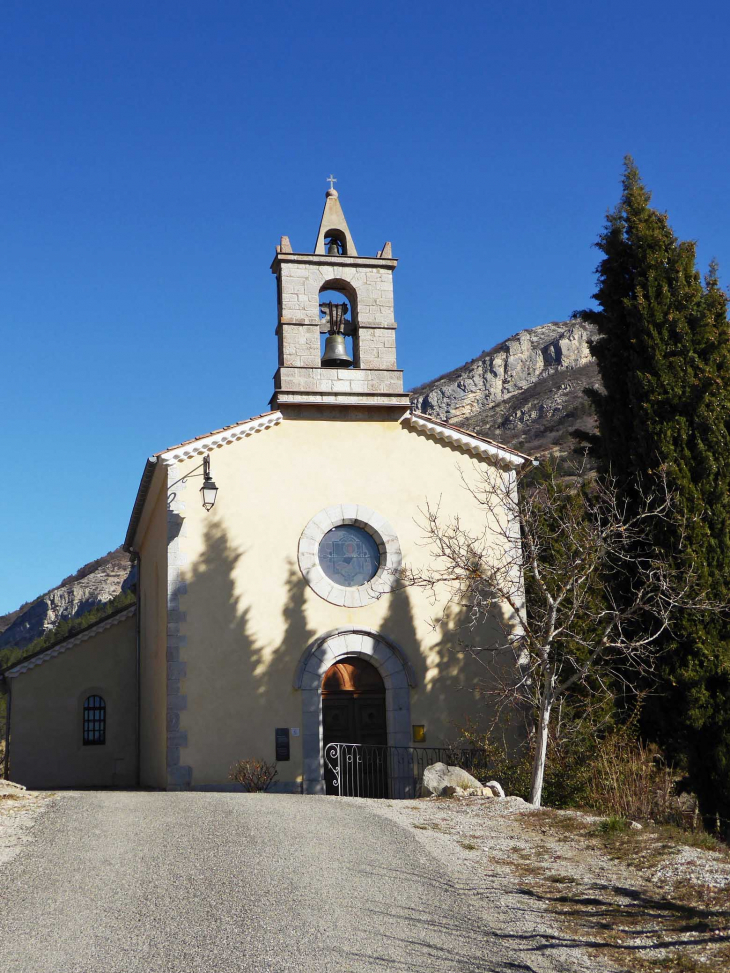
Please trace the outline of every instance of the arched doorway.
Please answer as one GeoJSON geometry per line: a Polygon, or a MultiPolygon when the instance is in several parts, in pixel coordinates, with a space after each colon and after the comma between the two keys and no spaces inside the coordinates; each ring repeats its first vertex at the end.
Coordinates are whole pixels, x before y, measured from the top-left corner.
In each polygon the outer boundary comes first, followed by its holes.
{"type": "MultiPolygon", "coordinates": [[[[322,679],[322,715],[323,745],[325,749],[332,744],[357,745],[344,750],[341,760],[347,759],[351,766],[357,765],[355,785],[358,792],[375,797],[384,796],[387,783],[386,765],[386,753],[375,748],[385,747],[388,742],[385,684],[378,670],[366,660],[356,657],[345,657],[330,666],[322,679]]],[[[326,793],[337,793],[333,773],[325,772],[326,793]]]]}
{"type": "Polygon", "coordinates": [[[387,728],[387,742],[390,747],[409,747],[411,738],[410,699],[412,689],[416,687],[415,672],[404,651],[391,639],[383,634],[364,627],[349,627],[329,632],[314,639],[303,652],[294,675],[293,685],[296,690],[301,690],[302,720],[303,791],[308,794],[325,794],[325,752],[323,746],[323,709],[322,686],[324,677],[334,663],[355,658],[366,661],[375,668],[382,679],[385,689],[387,728]]]}

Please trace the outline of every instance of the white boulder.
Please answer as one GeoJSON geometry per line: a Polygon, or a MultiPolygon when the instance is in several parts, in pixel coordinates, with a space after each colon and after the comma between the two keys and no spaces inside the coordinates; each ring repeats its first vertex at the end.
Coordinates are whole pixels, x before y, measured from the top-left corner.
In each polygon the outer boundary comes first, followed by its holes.
{"type": "Polygon", "coordinates": [[[424,772],[421,787],[421,796],[467,796],[471,794],[483,794],[485,789],[479,781],[466,771],[456,766],[451,766],[438,762],[427,767],[424,772]]]}

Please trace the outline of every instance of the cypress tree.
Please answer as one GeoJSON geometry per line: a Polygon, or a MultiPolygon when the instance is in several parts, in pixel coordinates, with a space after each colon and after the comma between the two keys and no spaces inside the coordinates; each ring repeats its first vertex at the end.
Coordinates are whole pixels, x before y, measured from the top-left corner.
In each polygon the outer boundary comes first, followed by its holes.
{"type": "MultiPolygon", "coordinates": [[[[665,214],[654,209],[632,158],[626,157],[621,200],[609,217],[596,246],[604,255],[598,269],[597,310],[582,313],[597,326],[599,336],[593,348],[604,390],[587,390],[598,419],[598,434],[588,437],[600,473],[616,475],[620,489],[630,501],[639,484],[649,488],[659,469],[663,469],[676,499],[677,519],[656,528],[656,546],[678,566],[691,567],[697,578],[697,588],[722,605],[730,602],[730,339],[727,317],[727,300],[719,285],[716,265],[712,263],[704,285],[695,267],[695,243],[677,240],[665,214]]],[[[660,665],[660,693],[646,710],[644,727],[675,756],[684,756],[703,814],[730,817],[730,623],[718,612],[679,612],[664,645],[660,665]]]]}

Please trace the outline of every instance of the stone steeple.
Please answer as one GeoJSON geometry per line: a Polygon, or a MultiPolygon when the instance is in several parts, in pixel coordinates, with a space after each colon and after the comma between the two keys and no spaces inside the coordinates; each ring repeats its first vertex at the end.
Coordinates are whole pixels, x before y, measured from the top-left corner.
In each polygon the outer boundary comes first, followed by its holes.
{"type": "Polygon", "coordinates": [[[409,408],[409,396],[403,392],[402,371],[397,368],[396,358],[392,276],[398,261],[392,257],[390,242],[372,258],[358,255],[342,209],[337,191],[331,188],[326,195],[325,207],[313,253],[293,253],[288,237],[282,237],[271,268],[277,278],[279,367],[274,378],[275,390],[271,402],[273,408],[289,405],[348,405],[409,408]],[[353,365],[348,368],[322,366],[320,335],[329,330],[320,310],[320,293],[335,290],[350,307],[344,333],[351,341],[353,365]]]}
{"type": "Polygon", "coordinates": [[[332,188],[326,192],[326,201],[314,251],[315,254],[325,254],[325,240],[334,240],[349,256],[357,256],[357,252],[348,227],[339,199],[337,191],[332,188]]]}

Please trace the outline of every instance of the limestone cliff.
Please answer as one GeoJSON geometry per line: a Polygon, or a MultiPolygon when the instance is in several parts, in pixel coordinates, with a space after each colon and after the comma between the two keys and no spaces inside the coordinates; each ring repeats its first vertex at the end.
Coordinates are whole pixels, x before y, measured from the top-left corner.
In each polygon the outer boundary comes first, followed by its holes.
{"type": "Polygon", "coordinates": [[[127,587],[131,569],[129,555],[118,549],[78,571],[68,580],[13,613],[0,619],[0,649],[11,647],[23,648],[55,627],[59,622],[68,620],[83,614],[95,606],[111,600],[127,587]],[[86,574],[86,568],[95,568],[86,574]]]}
{"type": "Polygon", "coordinates": [[[583,394],[584,387],[599,385],[597,369],[590,353],[589,341],[596,336],[594,327],[578,318],[562,322],[552,322],[518,333],[464,365],[411,391],[411,401],[416,410],[537,455],[553,451],[564,453],[572,449],[571,430],[577,427],[593,429],[593,420],[583,394]]]}

